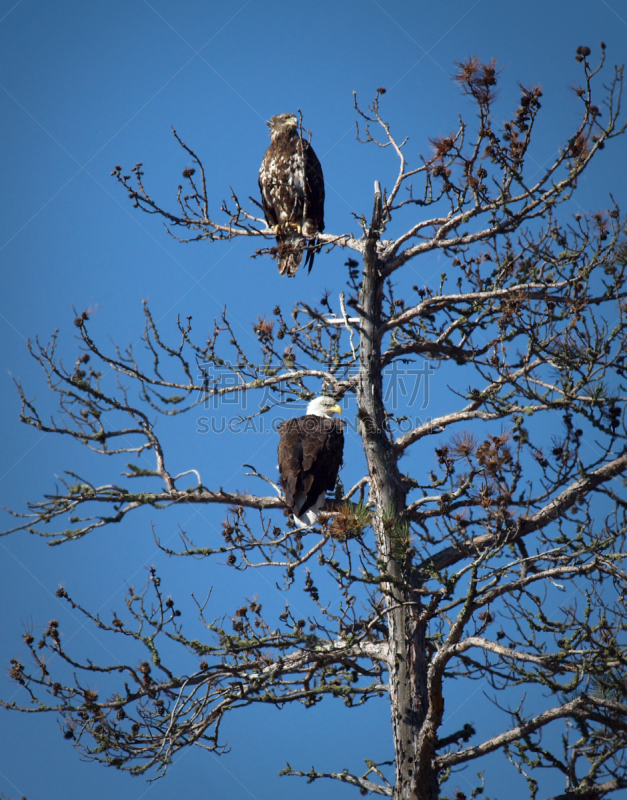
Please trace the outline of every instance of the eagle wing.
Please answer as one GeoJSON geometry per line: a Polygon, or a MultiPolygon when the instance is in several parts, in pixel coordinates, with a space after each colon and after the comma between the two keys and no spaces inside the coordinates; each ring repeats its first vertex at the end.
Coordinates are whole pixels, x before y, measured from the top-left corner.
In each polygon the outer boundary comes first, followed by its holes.
{"type": "Polygon", "coordinates": [[[321,165],[312,147],[308,142],[303,142],[305,157],[305,186],[306,196],[305,219],[311,219],[315,226],[316,233],[324,232],[324,205],[325,197],[324,180],[321,165]]]}
{"type": "Polygon", "coordinates": [[[286,503],[296,516],[301,516],[316,503],[320,495],[332,490],[335,486],[338,472],[342,462],[344,436],[342,421],[314,415],[305,416],[285,421],[278,426],[280,437],[278,449],[279,470],[286,503]],[[296,497],[305,495],[300,507],[296,507],[296,497]]]}
{"type": "Polygon", "coordinates": [[[325,198],[324,181],[321,165],[312,147],[308,142],[301,140],[303,147],[305,166],[305,204],[302,228],[303,232],[308,238],[308,248],[305,263],[309,273],[313,265],[315,253],[319,251],[320,247],[317,243],[317,234],[324,230],[324,202],[325,198]]]}

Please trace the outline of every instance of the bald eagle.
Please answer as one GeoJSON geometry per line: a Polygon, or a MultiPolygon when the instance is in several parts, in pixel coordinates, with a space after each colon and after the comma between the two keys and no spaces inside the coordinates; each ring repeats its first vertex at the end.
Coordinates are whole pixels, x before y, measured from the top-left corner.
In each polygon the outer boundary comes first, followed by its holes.
{"type": "Polygon", "coordinates": [[[314,525],[325,500],[326,492],[334,489],[342,458],[344,441],[343,424],[339,419],[334,419],[333,414],[341,414],[341,409],[331,397],[319,397],[310,402],[305,416],[284,421],[278,427],[280,438],[278,448],[278,459],[282,487],[284,492],[286,505],[291,509],[298,527],[309,527],[314,525]]]}
{"type": "Polygon", "coordinates": [[[308,249],[304,265],[311,271],[317,244],[316,236],[324,230],[324,183],[321,165],[310,144],[302,138],[297,119],[293,114],[286,113],[272,117],[267,124],[270,129],[271,143],[264,156],[259,173],[259,183],[267,225],[275,230],[278,249],[277,257],[279,274],[293,277],[301,264],[304,250],[308,249]]]}

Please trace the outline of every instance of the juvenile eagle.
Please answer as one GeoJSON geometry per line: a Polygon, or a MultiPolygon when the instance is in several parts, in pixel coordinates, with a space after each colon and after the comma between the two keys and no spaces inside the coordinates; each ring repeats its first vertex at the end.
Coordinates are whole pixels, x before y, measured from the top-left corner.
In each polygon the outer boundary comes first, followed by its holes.
{"type": "Polygon", "coordinates": [[[291,509],[298,527],[309,527],[314,525],[325,500],[326,492],[334,489],[342,458],[344,441],[343,424],[339,419],[334,419],[333,414],[341,414],[341,409],[331,397],[320,397],[309,402],[305,416],[284,421],[278,427],[280,438],[278,448],[278,459],[282,487],[284,492],[286,505],[291,509]]]}
{"type": "Polygon", "coordinates": [[[302,138],[297,119],[293,114],[286,113],[272,117],[267,124],[270,129],[271,143],[264,156],[259,173],[259,183],[267,225],[276,231],[278,268],[281,275],[294,276],[300,265],[304,250],[307,249],[305,264],[310,272],[313,264],[317,235],[324,230],[324,183],[321,165],[310,144],[302,138]]]}

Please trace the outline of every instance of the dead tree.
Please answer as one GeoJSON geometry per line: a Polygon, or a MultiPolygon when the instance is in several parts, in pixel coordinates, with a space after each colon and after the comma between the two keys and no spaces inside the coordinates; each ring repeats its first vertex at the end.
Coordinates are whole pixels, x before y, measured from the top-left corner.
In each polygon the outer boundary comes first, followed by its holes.
{"type": "MultiPolygon", "coordinates": [[[[212,558],[235,573],[253,568],[282,572],[285,588],[303,584],[313,608],[307,619],[296,617],[288,603],[278,619],[267,619],[259,598],[248,599],[235,610],[199,603],[205,638],[187,637],[154,569],[143,593],[130,592],[125,612],[105,622],[60,588],[59,595],[102,629],[133,644],[124,665],[95,665],[67,649],[54,619],[39,642],[25,634],[29,658],[11,663],[11,677],[23,687],[23,699],[10,709],[61,715],[65,734],[87,757],[131,772],[165,771],[175,751],[194,744],[220,753],[223,716],[253,703],[316,705],[330,695],[353,707],[387,693],[390,699],[396,775],[372,760],[363,775],[286,768],[282,774],[339,780],[368,792],[405,800],[467,795],[455,787],[458,768],[500,751],[527,780],[530,797],[542,796],[541,776],[551,769],[563,777],[563,798],[601,797],[626,786],[627,681],[625,592],[625,364],[627,325],[625,218],[613,200],[607,211],[569,216],[560,210],[597,154],[626,129],[620,124],[621,69],[616,68],[597,101],[604,50],[596,67],[584,46],[576,53],[584,77],[574,92],[582,117],[550,165],[535,175],[525,164],[543,92],[520,84],[520,103],[502,127],[493,118],[498,68],[472,58],[457,65],[456,81],[476,105],[476,123],[430,141],[431,153],[412,166],[381,109],[384,88],[366,110],[355,101],[360,141],[396,152],[399,170],[384,192],[376,185],[371,220],[361,219],[362,233],[321,235],[324,246],[350,250],[346,294],[324,296],[318,308],[300,301],[289,316],[279,307],[253,324],[261,355],[241,346],[225,312],[205,342],[194,341],[190,319],[178,325],[178,342],[168,343],[145,308],[149,365],[132,348],[110,352],[91,339],[88,313],[76,317],[80,351],[72,369],[62,367],[52,343],[31,346],[60,402],[60,417],[48,423],[20,387],[24,423],[74,439],[103,454],[136,459],[127,471],[104,487],[76,474],[18,518],[18,527],[60,544],[133,516],[135,509],[196,503],[227,505],[221,541],[197,544],[184,535],[178,555],[212,558]],[[284,518],[280,490],[261,496],[203,485],[198,464],[194,489],[178,488],[153,417],[185,414],[207,399],[239,393],[273,398],[256,417],[324,390],[338,399],[353,395],[368,471],[347,491],[340,485],[314,530],[298,531],[284,518]],[[482,681],[490,687],[491,714],[502,721],[501,733],[485,737],[479,724],[448,731],[443,724],[446,696],[453,684],[482,681]],[[412,419],[411,400],[390,401],[390,382],[414,363],[438,367],[449,390],[438,398],[438,413],[426,421],[412,419]],[[412,286],[404,265],[437,250],[449,264],[435,285],[412,286]],[[331,574],[345,599],[334,612],[316,585],[321,568],[331,574]],[[175,643],[197,659],[191,672],[166,654],[175,643]],[[65,677],[51,674],[42,655],[52,650],[69,669],[65,677]],[[113,688],[105,697],[85,687],[94,674],[113,688]],[[224,387],[207,367],[226,369],[237,379],[224,387]],[[386,239],[392,221],[404,223],[404,234],[386,239]],[[567,604],[556,601],[567,584],[577,592],[567,604]],[[152,454],[152,469],[142,468],[140,459],[152,454]],[[57,525],[70,514],[71,528],[57,525]]],[[[196,166],[185,169],[176,212],[159,206],[147,189],[141,166],[113,172],[139,209],[164,218],[173,236],[202,240],[272,237],[259,212],[245,210],[234,192],[219,221],[211,217],[204,166],[193,151],[179,139],[196,166]]],[[[483,780],[476,779],[472,797],[483,795],[483,780]]]]}

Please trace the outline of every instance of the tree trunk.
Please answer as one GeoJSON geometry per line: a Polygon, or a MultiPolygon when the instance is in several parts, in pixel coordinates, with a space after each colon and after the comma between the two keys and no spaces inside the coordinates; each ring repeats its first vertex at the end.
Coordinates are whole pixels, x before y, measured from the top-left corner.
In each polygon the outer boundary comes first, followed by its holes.
{"type": "MultiPolygon", "coordinates": [[[[437,773],[433,766],[438,729],[429,713],[428,667],[425,644],[426,626],[418,596],[411,592],[411,561],[408,526],[405,518],[406,504],[406,489],[398,467],[398,459],[387,431],[387,421],[383,402],[380,337],[376,334],[381,322],[384,281],[380,273],[380,263],[377,252],[382,218],[382,202],[380,189],[377,182],[372,220],[366,239],[362,288],[360,295],[361,334],[360,339],[360,370],[357,398],[362,440],[367,459],[370,481],[370,498],[374,501],[373,524],[381,560],[380,568],[390,579],[382,585],[386,600],[389,647],[388,665],[393,734],[396,762],[396,784],[394,794],[395,800],[438,800],[437,773]]],[[[442,709],[434,709],[436,718],[441,718],[442,709]]]]}

